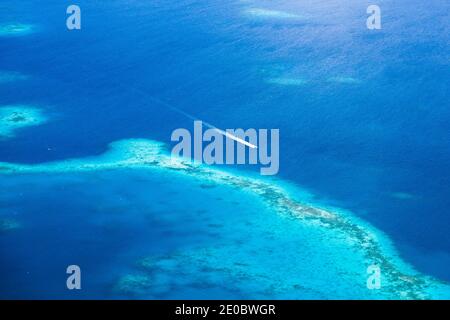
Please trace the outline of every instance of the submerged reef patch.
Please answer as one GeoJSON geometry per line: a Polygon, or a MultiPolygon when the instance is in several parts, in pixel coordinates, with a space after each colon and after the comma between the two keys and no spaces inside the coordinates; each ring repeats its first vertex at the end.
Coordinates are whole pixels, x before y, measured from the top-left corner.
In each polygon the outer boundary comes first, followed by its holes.
{"type": "Polygon", "coordinates": [[[394,192],[390,194],[391,197],[396,199],[403,200],[411,200],[417,198],[412,194],[404,192],[394,192]]]}
{"type": "Polygon", "coordinates": [[[303,86],[307,84],[308,82],[309,81],[300,78],[296,78],[281,77],[277,78],[271,78],[266,80],[267,83],[272,84],[283,86],[303,86]]]}
{"type": "Polygon", "coordinates": [[[0,232],[3,232],[15,230],[20,228],[21,227],[20,223],[16,220],[12,219],[0,219],[0,232]]]}
{"type": "Polygon", "coordinates": [[[24,105],[12,105],[0,107],[0,138],[9,137],[14,136],[16,130],[26,127],[38,125],[45,123],[47,119],[42,113],[40,109],[35,107],[24,105]]]}
{"type": "Polygon", "coordinates": [[[358,79],[352,77],[338,76],[336,77],[332,77],[328,78],[328,82],[344,84],[360,84],[362,81],[358,79]]]}
{"type": "MultiPolygon", "coordinates": [[[[283,182],[220,170],[204,165],[196,164],[182,158],[173,158],[162,143],[143,139],[120,140],[111,144],[109,150],[100,156],[31,165],[0,163],[0,174],[31,173],[56,173],[107,170],[122,168],[136,168],[154,170],[193,178],[205,185],[222,185],[240,190],[243,198],[248,194],[259,198],[268,210],[311,230],[318,230],[325,236],[313,238],[323,242],[322,248],[332,247],[329,256],[339,255],[334,250],[340,250],[343,257],[353,256],[358,257],[358,269],[363,267],[362,278],[366,277],[365,268],[370,265],[378,265],[382,271],[383,297],[391,299],[411,299],[450,298],[450,286],[432,278],[419,273],[400,259],[385,235],[354,216],[336,210],[326,209],[303,203],[296,198],[296,187],[287,187],[283,182]],[[327,244],[327,237],[334,243],[327,244]]],[[[144,266],[169,269],[183,261],[197,261],[198,268],[216,268],[220,265],[207,260],[216,257],[222,259],[224,252],[227,256],[232,254],[232,247],[224,246],[220,248],[205,249],[189,252],[175,258],[171,257],[156,264],[150,260],[145,260],[144,266]]],[[[249,272],[239,259],[230,259],[229,263],[240,268],[230,267],[226,269],[233,277],[257,277],[267,282],[267,288],[274,287],[272,280],[266,278],[271,276],[269,274],[249,272]]],[[[119,287],[124,291],[145,291],[147,278],[128,277],[119,281],[119,287]]],[[[289,281],[274,288],[281,292],[287,288],[302,288],[303,283],[290,283],[289,281]]],[[[339,274],[345,275],[346,260],[333,259],[331,265],[336,264],[342,269],[339,274]]],[[[302,250],[298,250],[298,259],[303,260],[311,258],[303,256],[302,250]]],[[[315,290],[314,281],[306,292],[310,293],[315,290]]],[[[361,281],[349,277],[349,288],[353,287],[351,281],[361,281]]],[[[278,258],[284,258],[281,250],[278,258]]],[[[252,248],[247,247],[250,256],[252,248]]],[[[312,250],[307,245],[304,249],[312,250]]],[[[354,298],[361,297],[356,294],[354,298]]]]}
{"type": "Polygon", "coordinates": [[[119,292],[126,295],[140,295],[145,293],[147,289],[152,286],[152,282],[149,276],[138,274],[127,274],[119,279],[118,283],[116,284],[115,289],[119,292]]]}
{"type": "Polygon", "coordinates": [[[114,286],[114,290],[118,293],[122,295],[141,298],[158,298],[167,293],[172,289],[171,284],[172,283],[171,279],[162,274],[145,273],[141,272],[141,273],[126,274],[120,278],[114,286]]]}
{"type": "Polygon", "coordinates": [[[244,14],[251,17],[262,19],[280,19],[295,20],[304,19],[304,17],[300,15],[286,12],[282,11],[268,9],[260,8],[249,8],[244,10],[244,14]]]}
{"type": "Polygon", "coordinates": [[[34,32],[35,28],[33,25],[29,24],[16,23],[12,23],[10,24],[0,24],[0,37],[17,36],[26,35],[31,33],[34,32]]]}
{"type": "Polygon", "coordinates": [[[4,71],[0,71],[0,84],[4,83],[8,83],[18,81],[25,80],[29,78],[27,75],[22,74],[18,72],[12,72],[4,71]]]}

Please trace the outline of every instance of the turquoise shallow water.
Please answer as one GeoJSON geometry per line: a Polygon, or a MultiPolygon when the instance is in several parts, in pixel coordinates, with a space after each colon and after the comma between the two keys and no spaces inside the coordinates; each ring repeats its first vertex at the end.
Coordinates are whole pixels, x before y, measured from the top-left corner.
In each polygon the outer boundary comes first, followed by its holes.
{"type": "MultiPolygon", "coordinates": [[[[20,212],[13,217],[19,226],[3,245],[7,255],[22,261],[35,261],[40,263],[23,265],[29,278],[36,277],[51,287],[45,294],[35,292],[36,297],[75,297],[61,286],[61,277],[41,277],[55,268],[61,268],[70,261],[78,261],[88,275],[80,298],[186,298],[361,299],[444,298],[448,293],[449,287],[418,273],[401,261],[383,234],[346,213],[315,208],[302,202],[292,194],[305,194],[300,189],[277,182],[191,164],[182,159],[172,160],[162,144],[144,140],[130,140],[115,143],[110,151],[102,156],[36,165],[18,165],[0,163],[3,175],[2,188],[12,192],[3,194],[2,203],[10,203],[2,215],[20,212]],[[381,290],[368,290],[366,268],[372,264],[379,265],[383,271],[381,290]],[[50,246],[51,250],[39,250],[39,261],[26,259],[31,253],[23,244],[35,238],[44,247],[50,246]],[[23,191],[19,202],[13,203],[18,188],[23,191]],[[44,206],[35,208],[37,197],[44,206]]],[[[7,297],[35,291],[37,282],[24,282],[19,286],[13,281],[7,297]]],[[[14,279],[24,270],[11,268],[9,278],[14,279]]]]}

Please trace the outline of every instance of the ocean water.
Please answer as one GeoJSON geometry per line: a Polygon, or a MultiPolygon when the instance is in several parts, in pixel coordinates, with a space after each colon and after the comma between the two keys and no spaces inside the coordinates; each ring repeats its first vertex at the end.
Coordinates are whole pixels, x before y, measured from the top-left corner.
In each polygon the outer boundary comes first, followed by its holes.
{"type": "Polygon", "coordinates": [[[345,253],[346,246],[328,235],[326,245],[322,242],[324,232],[281,217],[270,210],[254,196],[242,196],[242,191],[186,178],[170,179],[171,175],[150,173],[140,170],[134,171],[121,170],[86,174],[44,175],[13,177],[2,180],[2,188],[11,191],[3,195],[7,199],[15,198],[18,186],[30,186],[19,201],[10,205],[6,210],[16,212],[21,222],[21,228],[2,238],[2,252],[8,256],[8,264],[2,269],[5,277],[2,283],[3,296],[14,298],[148,298],[152,299],[227,298],[241,299],[256,298],[369,298],[383,297],[365,288],[365,271],[359,264],[361,259],[354,250],[345,253]],[[83,287],[78,294],[65,288],[65,268],[75,262],[82,267],[83,287]],[[337,279],[341,290],[326,285],[337,279]],[[346,264],[334,264],[334,259],[345,259],[346,264]],[[327,270],[318,277],[314,275],[319,268],[327,270]],[[29,259],[31,242],[34,258],[29,259]],[[354,276],[361,280],[353,286],[354,276]],[[159,185],[149,191],[148,185],[159,185]]]}
{"type": "MultiPolygon", "coordinates": [[[[280,128],[280,172],[271,184],[293,184],[291,192],[301,202],[352,217],[377,234],[384,252],[403,272],[448,283],[450,279],[449,197],[450,191],[450,116],[448,98],[449,60],[449,4],[444,1],[377,1],[382,10],[382,30],[372,32],[365,27],[367,2],[361,1],[206,1],[77,1],[82,11],[82,31],[68,31],[65,25],[67,3],[47,0],[41,2],[4,0],[0,5],[0,106],[27,105],[41,109],[47,119],[45,123],[16,130],[14,135],[0,139],[0,162],[33,165],[44,163],[66,164],[65,159],[78,158],[83,164],[104,153],[111,142],[131,138],[153,139],[170,145],[170,135],[175,128],[192,128],[192,120],[153,100],[159,99],[220,128],[280,128]]],[[[337,228],[319,228],[282,215],[256,195],[216,181],[212,185],[190,173],[174,177],[170,172],[137,168],[57,171],[50,165],[40,172],[18,172],[0,175],[0,262],[0,298],[315,298],[386,299],[402,297],[398,291],[366,289],[368,257],[348,243],[337,228]],[[82,269],[82,291],[66,290],[66,266],[77,263],[82,269]]],[[[254,175],[256,167],[236,167],[237,175],[254,175]]],[[[447,290],[440,294],[423,289],[432,298],[450,297],[447,290]]]]}

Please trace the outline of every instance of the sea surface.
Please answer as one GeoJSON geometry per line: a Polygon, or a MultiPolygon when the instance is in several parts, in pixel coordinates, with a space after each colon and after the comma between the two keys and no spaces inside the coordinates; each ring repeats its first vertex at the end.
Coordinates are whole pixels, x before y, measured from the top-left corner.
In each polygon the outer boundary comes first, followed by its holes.
{"type": "MultiPolygon", "coordinates": [[[[450,188],[449,21],[449,1],[376,1],[382,11],[382,30],[367,30],[366,23],[368,1],[352,0],[309,1],[125,0],[101,1],[78,0],[82,15],[82,29],[69,31],[65,25],[67,4],[58,0],[26,1],[1,0],[0,7],[0,108],[15,105],[37,107],[46,118],[42,124],[17,129],[8,136],[0,137],[0,162],[35,166],[41,163],[63,164],[74,158],[87,163],[105,153],[113,141],[138,138],[164,142],[170,150],[172,130],[179,128],[193,129],[192,120],[168,105],[221,128],[280,128],[280,172],[275,178],[258,177],[259,166],[213,167],[287,187],[299,202],[351,217],[379,237],[382,248],[399,269],[447,286],[450,281],[450,188]]],[[[218,182],[205,182],[198,176],[144,168],[127,168],[57,171],[49,164],[44,171],[0,174],[0,298],[36,299],[51,298],[124,298],[153,299],[192,298],[385,299],[402,298],[389,292],[366,289],[368,259],[330,230],[281,215],[256,194],[218,182]],[[78,264],[82,271],[82,290],[66,290],[66,266],[78,264]]],[[[450,298],[447,291],[424,298],[450,298]]]]}

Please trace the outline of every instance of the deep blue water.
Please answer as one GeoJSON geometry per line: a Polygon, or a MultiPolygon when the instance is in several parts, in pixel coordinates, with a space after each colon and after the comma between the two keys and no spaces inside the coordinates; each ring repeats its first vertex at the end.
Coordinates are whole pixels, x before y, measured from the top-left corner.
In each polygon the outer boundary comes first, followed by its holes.
{"type": "MultiPolygon", "coordinates": [[[[156,97],[221,128],[279,128],[281,133],[280,177],[309,189],[321,202],[348,209],[388,234],[404,259],[424,273],[450,282],[450,245],[448,209],[450,205],[450,115],[448,99],[449,59],[449,4],[444,1],[378,1],[383,13],[383,28],[379,31],[368,31],[365,26],[367,1],[311,1],[304,4],[293,1],[247,1],[128,1],[120,0],[104,2],[77,1],[82,10],[82,31],[68,31],[65,26],[66,3],[48,0],[39,2],[3,0],[0,21],[36,24],[36,32],[27,36],[0,38],[0,69],[22,72],[31,76],[30,80],[0,85],[0,105],[29,104],[41,106],[52,119],[45,125],[20,131],[14,138],[0,141],[0,162],[34,163],[100,154],[111,141],[126,138],[143,137],[170,143],[171,131],[176,128],[192,128],[192,121],[151,101],[148,97],[156,97]],[[242,14],[247,7],[267,8],[304,14],[306,19],[299,21],[256,19],[242,14]],[[276,77],[299,77],[308,80],[302,87],[269,84],[267,79],[276,77]],[[354,83],[337,83],[328,80],[334,77],[350,77],[360,80],[354,83]],[[145,91],[147,96],[137,93],[133,88],[145,91]],[[405,197],[394,196],[400,193],[409,195],[405,197]]],[[[2,239],[2,273],[2,287],[13,288],[25,270],[34,269],[39,273],[39,265],[48,264],[56,269],[70,260],[57,250],[58,266],[46,261],[52,254],[35,254],[46,250],[54,243],[44,237],[49,223],[55,226],[52,232],[64,234],[65,226],[78,226],[79,220],[64,221],[63,216],[92,210],[92,202],[99,201],[97,192],[78,201],[70,187],[53,198],[49,189],[38,190],[41,182],[27,182],[19,185],[26,189],[26,204],[13,206],[17,211],[24,205],[28,213],[22,218],[33,219],[36,232],[20,240],[23,249],[16,253],[7,248],[15,243],[14,238],[2,239]],[[33,253],[25,250],[25,242],[36,243],[33,253]],[[39,220],[42,210],[49,212],[39,220]],[[20,265],[29,260],[31,267],[20,265]]],[[[103,260],[106,267],[111,251],[119,250],[127,236],[112,224],[113,241],[104,243],[93,240],[92,248],[79,255],[86,266],[103,260]],[[96,252],[104,252],[100,260],[96,252]]],[[[63,244],[84,251],[85,246],[75,236],[63,244]]],[[[37,288],[44,286],[41,275],[33,278],[37,288]]],[[[41,293],[39,289],[28,297],[38,297],[41,293]]],[[[47,286],[50,293],[59,281],[47,286]]],[[[111,278],[122,270],[114,270],[109,273],[111,278]]],[[[6,209],[12,200],[2,200],[6,209]]],[[[178,246],[167,241],[160,246],[178,246]]],[[[108,197],[107,187],[101,196],[108,197]]],[[[1,181],[2,188],[9,182],[1,181]]]]}

